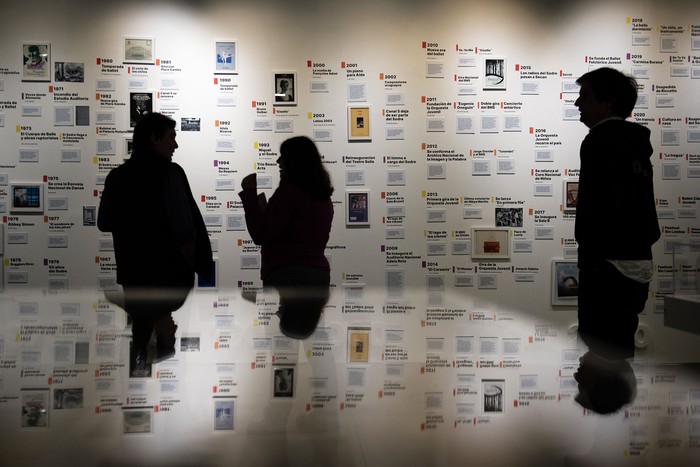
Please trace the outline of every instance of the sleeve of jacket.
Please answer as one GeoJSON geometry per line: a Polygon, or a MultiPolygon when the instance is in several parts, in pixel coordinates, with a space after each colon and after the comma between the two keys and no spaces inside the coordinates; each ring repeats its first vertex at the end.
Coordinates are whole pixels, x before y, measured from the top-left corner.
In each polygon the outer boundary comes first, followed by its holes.
{"type": "Polygon", "coordinates": [[[116,173],[113,171],[108,174],[106,178],[104,187],[101,196],[98,210],[97,225],[99,230],[103,232],[112,232],[117,224],[118,209],[117,200],[118,200],[117,189],[116,173]]]}
{"type": "Polygon", "coordinates": [[[289,189],[284,186],[280,186],[270,199],[264,211],[260,207],[258,202],[256,190],[245,190],[239,193],[241,199],[244,207],[247,228],[250,235],[256,245],[263,245],[271,242],[281,237],[285,232],[293,215],[295,199],[294,193],[289,189]]]}
{"type": "Polygon", "coordinates": [[[173,164],[180,173],[181,178],[186,188],[186,196],[189,201],[189,205],[195,236],[195,272],[201,277],[206,280],[210,280],[213,270],[213,255],[209,238],[208,232],[204,223],[202,215],[192,193],[188,180],[184,171],[178,164],[173,164]]]}

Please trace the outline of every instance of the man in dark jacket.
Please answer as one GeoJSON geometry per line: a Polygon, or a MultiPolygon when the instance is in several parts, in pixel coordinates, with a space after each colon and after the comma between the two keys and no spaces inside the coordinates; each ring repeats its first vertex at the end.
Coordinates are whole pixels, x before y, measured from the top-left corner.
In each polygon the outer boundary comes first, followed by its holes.
{"type": "MultiPolygon", "coordinates": [[[[123,286],[126,312],[133,318],[132,333],[137,357],[144,358],[148,341],[156,339],[159,356],[173,353],[175,327],[170,313],[180,308],[193,286],[195,271],[206,280],[212,272],[212,253],[207,231],[183,169],[171,161],[174,151],[178,146],[176,140],[175,121],[159,113],[153,113],[143,118],[135,128],[133,139],[134,148],[130,159],[110,172],[106,179],[98,214],[98,227],[102,232],[112,232],[117,266],[117,282],[123,286]]],[[[160,359],[152,356],[147,359],[152,361],[160,359]]]]}
{"type": "Polygon", "coordinates": [[[634,336],[638,323],[638,314],[644,309],[653,272],[651,247],[660,237],[655,205],[651,156],[653,150],[649,140],[650,132],[646,127],[625,120],[631,113],[637,98],[637,84],[635,80],[611,68],[600,68],[585,74],[576,81],[581,87],[575,104],[580,110],[580,120],[591,129],[581,145],[579,191],[576,209],[575,236],[578,243],[579,283],[578,301],[579,334],[591,350],[608,359],[623,359],[634,356],[634,336]]]}

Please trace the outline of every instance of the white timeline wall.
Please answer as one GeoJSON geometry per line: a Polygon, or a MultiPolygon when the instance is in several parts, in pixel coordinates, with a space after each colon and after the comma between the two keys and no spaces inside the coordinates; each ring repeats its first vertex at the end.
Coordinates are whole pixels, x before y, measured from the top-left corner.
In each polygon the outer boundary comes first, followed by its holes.
{"type": "MultiPolygon", "coordinates": [[[[10,441],[2,456],[30,461],[63,453],[89,464],[130,455],[163,461],[154,445],[172,449],[167,458],[198,454],[244,458],[252,465],[282,446],[254,429],[258,420],[304,434],[306,416],[335,416],[335,425],[318,425],[337,442],[338,452],[355,451],[351,438],[370,448],[348,465],[436,464],[453,452],[471,461],[565,455],[591,440],[584,435],[599,419],[582,416],[572,400],[579,354],[573,336],[559,329],[576,322],[575,306],[552,306],[552,260],[575,259],[574,214],[564,208],[564,184],[577,178],[579,145],[588,130],[577,120],[575,79],[593,67],[609,65],[639,77],[642,96],[632,118],[651,128],[658,212],[665,233],[655,248],[657,274],[642,322],[652,334],[650,347],[637,353],[638,361],[676,352],[669,361],[696,361],[697,343],[687,334],[662,328],[663,295],[672,292],[672,243],[700,241],[697,207],[700,161],[700,6],[691,1],[495,1],[478,4],[466,1],[142,2],[5,2],[0,7],[0,215],[3,294],[0,300],[0,430],[10,441]],[[177,318],[180,335],[202,343],[194,352],[180,345],[176,358],[158,365],[158,378],[129,378],[124,314],[103,300],[97,289],[114,287],[115,267],[109,238],[91,225],[106,173],[123,161],[130,132],[131,96],[153,93],[155,109],[171,115],[179,123],[177,161],[184,167],[208,226],[220,270],[217,292],[198,292],[177,318]],[[237,193],[242,177],[255,170],[269,195],[278,182],[277,155],[280,142],[297,133],[315,138],[334,180],[336,216],[328,248],[334,292],[317,336],[301,343],[283,339],[273,324],[274,303],[263,298],[254,305],[240,299],[240,291],[259,288],[258,252],[245,231],[237,193]],[[37,393],[42,397],[80,386],[82,410],[51,409],[50,438],[25,429],[20,412],[37,393]],[[475,259],[474,228],[494,228],[501,212],[510,250],[500,258],[475,259]],[[149,414],[162,443],[141,444],[138,438],[117,437],[129,405],[149,414]],[[298,364],[294,404],[271,404],[273,364],[298,364]],[[51,72],[42,83],[28,81],[22,66],[23,45],[50,45],[51,72]],[[236,436],[210,437],[216,396],[236,396],[236,436]],[[16,184],[42,184],[45,200],[38,213],[12,208],[11,188],[16,184]],[[369,193],[369,225],[345,226],[346,192],[369,193]],[[480,409],[487,380],[494,377],[506,394],[507,418],[480,409]],[[154,64],[125,63],[125,40],[130,38],[154,40],[154,64]],[[237,74],[215,74],[215,41],[236,41],[237,74]],[[348,329],[358,326],[370,336],[365,364],[350,364],[348,329]],[[370,136],[349,142],[348,108],[367,108],[370,136]],[[274,73],[294,76],[295,105],[275,105],[274,73]],[[83,63],[83,82],[55,81],[54,63],[83,63]],[[502,85],[485,76],[486,62],[504,65],[502,85]],[[349,420],[359,429],[345,430],[349,420]]],[[[671,452],[680,459],[698,444],[695,380],[684,390],[686,409],[678,410],[678,389],[652,381],[686,381],[676,368],[657,370],[637,368],[642,418],[628,417],[595,444],[609,446],[617,457],[654,451],[640,437],[684,447],[671,452]],[[668,435],[670,414],[683,427],[668,435]]],[[[319,450],[335,446],[319,435],[319,450]]]]}
{"type": "Polygon", "coordinates": [[[577,119],[575,78],[597,66],[610,65],[638,77],[642,92],[633,119],[651,128],[658,209],[665,234],[655,248],[658,273],[649,310],[661,312],[661,296],[671,289],[672,242],[698,240],[700,233],[696,203],[700,194],[696,179],[700,174],[700,8],[691,2],[489,2],[487,6],[463,2],[305,2],[295,5],[272,2],[161,2],[41,3],[27,15],[26,2],[5,2],[0,27],[0,203],[4,236],[3,263],[5,293],[34,289],[54,291],[112,287],[115,275],[113,254],[107,237],[83,218],[98,204],[105,175],[123,160],[130,131],[130,96],[134,93],[153,93],[154,107],[179,121],[178,148],[174,160],[184,166],[208,226],[218,260],[220,289],[259,287],[257,250],[240,223],[243,214],[237,195],[241,178],[254,170],[271,190],[279,181],[275,161],[280,142],[294,134],[314,136],[334,179],[336,215],[327,253],[332,263],[332,283],[348,295],[370,287],[435,291],[465,290],[492,299],[525,303],[534,314],[551,309],[551,260],[575,257],[573,214],[564,207],[564,184],[577,178],[579,145],[587,130],[577,119]],[[473,228],[496,226],[496,212],[504,207],[511,246],[506,258],[496,261],[471,258],[473,228]],[[22,64],[23,44],[50,44],[51,71],[45,82],[26,82],[22,64]],[[45,201],[40,213],[14,212],[9,189],[17,183],[43,183],[45,201]],[[369,217],[367,226],[345,226],[347,191],[369,192],[369,217]],[[125,39],[152,38],[155,64],[125,64],[125,39]],[[216,41],[236,41],[237,74],[214,74],[216,41]],[[370,139],[348,141],[349,107],[369,108],[370,139]],[[274,73],[293,74],[297,105],[274,105],[274,73]],[[56,82],[52,67],[58,62],[84,64],[84,82],[56,82]],[[493,85],[484,74],[487,59],[504,65],[504,83],[493,85]]]}

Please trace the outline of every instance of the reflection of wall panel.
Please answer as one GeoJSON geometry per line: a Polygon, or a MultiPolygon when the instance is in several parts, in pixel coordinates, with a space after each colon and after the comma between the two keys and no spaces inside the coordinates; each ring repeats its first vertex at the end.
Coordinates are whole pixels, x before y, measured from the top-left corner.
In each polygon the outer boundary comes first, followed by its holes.
{"type": "MultiPolygon", "coordinates": [[[[413,308],[401,311],[396,306],[374,316],[345,312],[334,296],[316,333],[306,341],[294,341],[279,334],[275,317],[265,326],[278,304],[274,293],[251,303],[223,291],[195,294],[173,315],[179,326],[175,357],[142,370],[129,365],[129,335],[123,312],[94,291],[53,295],[38,293],[0,299],[0,388],[0,424],[5,442],[0,458],[4,465],[40,464],[44,457],[87,459],[83,465],[126,464],[155,458],[157,464],[181,458],[208,459],[207,465],[229,465],[211,453],[257,459],[260,465],[275,465],[274,457],[291,458],[311,443],[352,447],[322,450],[314,457],[325,465],[384,465],[378,458],[412,459],[425,457],[427,465],[444,464],[432,458],[437,444],[447,465],[466,456],[502,465],[522,464],[524,458],[539,466],[545,457],[551,465],[563,465],[562,457],[590,450],[606,460],[632,455],[667,456],[669,465],[682,465],[700,454],[692,447],[697,437],[698,378],[691,365],[666,364],[645,353],[635,364],[638,400],[625,411],[602,419],[586,413],[573,401],[578,389],[573,376],[582,353],[565,327],[481,299],[468,302],[468,311],[460,310],[466,297],[445,293],[443,309],[425,306],[425,293],[406,296],[413,308]],[[592,451],[590,445],[603,426],[609,428],[592,451]],[[262,432],[266,442],[263,451],[254,455],[262,432]],[[348,448],[363,461],[348,462],[348,448]],[[76,441],[67,446],[66,436],[76,441]],[[40,441],[42,450],[32,449],[40,441]]],[[[381,309],[386,298],[382,293],[367,292],[362,303],[381,309]]],[[[697,338],[684,345],[686,359],[697,362],[697,338]]],[[[668,335],[682,343],[683,335],[678,331],[668,335]]]]}
{"type": "MultiPolygon", "coordinates": [[[[670,11],[665,4],[596,6],[585,13],[563,6],[545,12],[539,4],[482,7],[447,1],[425,5],[382,2],[328,9],[323,15],[300,4],[292,12],[260,6],[237,7],[226,3],[194,12],[182,5],[128,7],[116,2],[74,11],[47,4],[41,17],[25,21],[19,1],[5,7],[0,44],[0,133],[3,161],[0,179],[12,182],[44,182],[48,204],[59,200],[63,208],[36,214],[11,212],[7,183],[0,187],[7,239],[22,233],[28,240],[6,245],[5,273],[27,280],[11,286],[47,288],[55,279],[70,278],[70,288],[109,284],[114,275],[113,254],[84,214],[97,205],[104,176],[128,153],[131,96],[153,95],[155,107],[182,122],[176,159],[187,170],[202,211],[216,219],[241,213],[236,191],[243,176],[255,169],[271,191],[278,179],[275,161],[280,142],[292,134],[315,135],[336,183],[336,219],[329,248],[335,284],[354,282],[383,288],[388,270],[401,268],[404,287],[426,289],[429,275],[445,275],[444,286],[449,289],[465,274],[494,273],[500,300],[511,295],[536,310],[549,309],[550,261],[574,253],[572,213],[563,208],[563,182],[577,177],[579,144],[587,129],[577,121],[575,78],[593,66],[614,65],[640,78],[642,99],[632,118],[652,128],[659,210],[666,233],[656,249],[661,285],[670,272],[672,242],[698,237],[696,177],[698,168],[698,26],[686,24],[697,12],[693,5],[670,11]],[[493,264],[472,261],[468,251],[472,228],[494,226],[498,208],[522,209],[522,224],[511,226],[511,238],[521,245],[507,261],[493,264]],[[84,63],[84,82],[42,82],[22,82],[21,54],[27,41],[51,44],[51,62],[71,69],[75,63],[84,63]],[[369,227],[348,229],[342,222],[346,187],[369,190],[371,201],[369,227]],[[124,64],[124,37],[154,38],[156,64],[124,64]],[[215,74],[214,43],[222,39],[235,39],[238,47],[238,74],[215,74]],[[348,141],[348,106],[368,108],[371,141],[348,141]],[[275,106],[275,74],[293,75],[297,106],[275,106]],[[488,89],[488,67],[503,67],[505,89],[488,89]],[[47,248],[57,234],[62,240],[62,248],[47,248]],[[349,172],[363,175],[347,182],[349,172]]],[[[241,266],[255,250],[244,231],[215,223],[208,226],[216,245],[222,287],[259,284],[256,271],[241,266]]],[[[491,288],[474,291],[490,296],[491,288]]]]}
{"type": "MultiPolygon", "coordinates": [[[[693,337],[661,328],[660,296],[672,290],[671,251],[676,240],[698,240],[697,198],[700,167],[700,25],[687,24],[700,10],[689,2],[617,2],[611,6],[593,2],[490,2],[487,7],[466,2],[360,1],[332,5],[196,2],[158,6],[107,1],[90,5],[71,1],[42,5],[40,15],[26,15],[26,2],[10,0],[3,3],[0,25],[0,228],[4,290],[0,302],[0,421],[10,443],[0,456],[66,453],[65,435],[79,440],[90,430],[93,440],[72,453],[77,459],[158,461],[184,455],[234,453],[236,458],[267,459],[277,446],[259,427],[324,433],[323,443],[344,452],[346,444],[370,446],[356,464],[384,465],[388,452],[397,464],[435,463],[438,458],[484,464],[585,452],[598,422],[572,403],[579,352],[568,328],[576,319],[566,292],[553,297],[563,304],[552,309],[553,260],[574,257],[573,217],[565,192],[578,176],[578,147],[586,132],[575,111],[576,78],[593,66],[612,64],[640,78],[640,102],[632,118],[652,128],[656,189],[664,236],[655,249],[658,272],[645,321],[650,336],[637,357],[667,356],[697,362],[693,337]],[[158,366],[161,378],[129,379],[124,314],[96,292],[78,295],[77,290],[114,287],[112,240],[95,230],[95,213],[105,175],[129,154],[131,96],[149,96],[155,96],[154,107],[181,122],[175,159],[185,168],[212,237],[219,271],[217,292],[198,291],[176,315],[181,339],[177,359],[158,366]],[[278,336],[274,299],[248,303],[233,289],[258,287],[257,251],[245,231],[237,192],[242,177],[255,169],[269,196],[279,180],[275,163],[280,143],[293,133],[314,136],[335,182],[336,217],[329,246],[334,292],[315,337],[300,344],[278,336]],[[47,43],[62,75],[75,74],[73,63],[84,63],[84,82],[22,82],[22,44],[47,43]],[[508,257],[472,261],[474,228],[496,228],[510,228],[508,257]],[[20,435],[22,406],[51,404],[48,435],[36,451],[36,437],[20,435]],[[12,211],[10,189],[16,183],[44,183],[43,213],[12,211]],[[154,38],[156,65],[123,63],[124,37],[154,38]],[[345,225],[345,198],[348,191],[370,194],[369,226],[345,225]],[[238,74],[215,74],[215,40],[237,40],[238,74]],[[152,431],[157,445],[173,451],[112,449],[125,431],[152,431]],[[275,106],[275,74],[293,75],[297,106],[275,106]],[[369,109],[370,133],[348,142],[350,107],[369,109]],[[291,395],[273,387],[273,362],[280,369],[295,368],[291,395]],[[486,65],[503,66],[504,81],[488,85],[486,65]],[[214,438],[211,431],[234,427],[237,436],[214,438]],[[363,344],[350,364],[349,336],[363,344]],[[440,454],[430,434],[440,431],[440,454]],[[136,406],[123,417],[120,405],[136,406]]],[[[594,452],[653,456],[687,460],[698,440],[697,414],[697,384],[678,369],[648,364],[637,367],[640,411],[596,441],[594,452]],[[649,454],[652,446],[683,446],[649,454]]],[[[298,441],[290,435],[288,452],[308,452],[308,440],[298,441]]]]}

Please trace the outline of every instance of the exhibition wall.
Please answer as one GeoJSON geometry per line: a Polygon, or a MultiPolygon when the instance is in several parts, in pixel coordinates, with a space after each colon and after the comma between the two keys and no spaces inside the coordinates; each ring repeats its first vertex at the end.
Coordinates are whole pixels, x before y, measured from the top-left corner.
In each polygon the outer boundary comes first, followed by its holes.
{"type": "Polygon", "coordinates": [[[176,118],[179,132],[175,160],[185,168],[206,221],[218,261],[220,287],[258,286],[259,253],[247,235],[237,194],[242,177],[255,170],[269,196],[278,182],[277,156],[280,142],[294,134],[310,135],[317,142],[334,180],[336,216],[328,250],[336,288],[351,284],[396,289],[446,290],[461,287],[489,290],[484,296],[524,296],[538,309],[550,308],[552,259],[576,259],[573,223],[579,144],[588,129],[578,121],[576,77],[603,64],[618,68],[640,79],[640,99],[632,118],[652,129],[657,203],[665,235],[655,248],[658,275],[652,290],[670,292],[671,243],[697,238],[698,116],[698,28],[688,23],[691,8],[620,3],[563,5],[496,3],[485,8],[461,2],[432,4],[380,2],[352,7],[305,3],[281,13],[274,3],[249,6],[180,2],[132,6],[108,3],[76,10],[56,5],[43,5],[41,18],[25,25],[20,11],[4,15],[0,77],[2,137],[2,211],[5,234],[4,275],[7,289],[33,287],[52,291],[115,286],[114,261],[108,234],[98,233],[93,218],[106,174],[127,157],[131,126],[141,106],[176,118]],[[12,190],[43,189],[43,203],[35,209],[13,205],[12,190]],[[31,44],[49,52],[45,70],[30,69],[21,62],[31,44]],[[497,253],[483,252],[484,240],[495,235],[504,247],[497,253]],[[350,213],[348,199],[369,202],[366,210],[350,213]],[[290,96],[274,96],[284,78],[291,83],[290,96]],[[217,48],[232,59],[217,67],[217,48]]]}
{"type": "MultiPolygon", "coordinates": [[[[211,386],[236,399],[236,431],[259,415],[250,402],[276,399],[270,382],[287,364],[298,371],[294,413],[325,412],[339,403],[371,408],[396,395],[396,404],[416,404],[419,414],[408,424],[419,432],[468,425],[504,426],[483,405],[489,384],[505,391],[511,407],[519,391],[550,405],[563,399],[573,407],[571,375],[577,365],[576,292],[562,289],[561,278],[576,275],[576,244],[573,233],[580,144],[587,132],[575,106],[578,76],[600,66],[612,66],[639,79],[640,95],[631,119],[651,129],[656,203],[663,236],[654,247],[655,276],[637,340],[641,358],[697,363],[695,336],[663,328],[663,297],[674,292],[673,245],[700,243],[698,212],[700,165],[700,5],[682,1],[477,2],[459,1],[252,2],[196,1],[28,2],[4,1],[0,23],[0,249],[2,275],[0,409],[10,417],[1,432],[15,435],[21,425],[18,407],[48,402],[48,390],[81,388],[81,415],[58,415],[58,421],[91,419],[88,428],[128,407],[168,425],[164,417],[212,430],[212,412],[233,410],[234,402],[215,400],[211,386]],[[128,366],[128,329],[124,313],[102,295],[118,289],[112,237],[96,229],[96,214],[106,174],[129,157],[132,126],[143,112],[159,111],[176,119],[178,148],[173,160],[184,168],[209,232],[217,267],[217,284],[198,287],[177,318],[181,333],[178,360],[154,370],[147,383],[132,381],[128,366]],[[314,139],[333,178],[335,216],[327,251],[333,293],[315,340],[298,343],[282,337],[276,327],[276,298],[261,293],[259,248],[249,238],[238,193],[242,177],[254,171],[268,199],[279,182],[279,144],[295,134],[314,139]],[[351,343],[360,340],[371,349],[353,361],[351,343]],[[466,403],[447,402],[459,385],[466,403]],[[389,361],[407,369],[384,368],[389,361]],[[190,386],[206,380],[206,390],[190,386]]],[[[683,455],[700,435],[684,418],[683,455]]],[[[123,434],[120,425],[99,426],[100,435],[123,434]]],[[[23,431],[18,450],[32,444],[23,431]]],[[[510,424],[517,427],[532,419],[520,418],[510,424]]],[[[173,439],[189,436],[182,427],[173,439]]],[[[283,417],[273,410],[265,418],[283,417]]]]}

